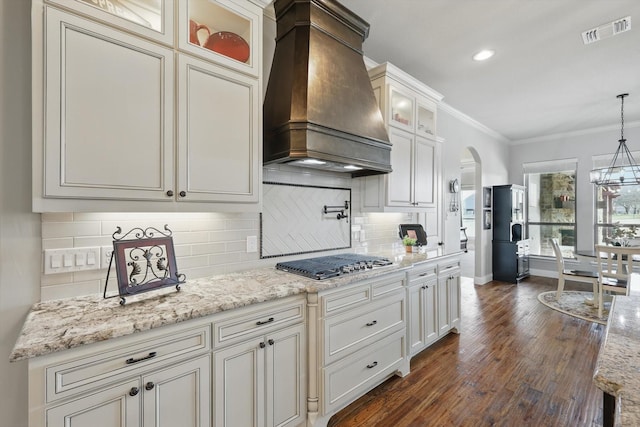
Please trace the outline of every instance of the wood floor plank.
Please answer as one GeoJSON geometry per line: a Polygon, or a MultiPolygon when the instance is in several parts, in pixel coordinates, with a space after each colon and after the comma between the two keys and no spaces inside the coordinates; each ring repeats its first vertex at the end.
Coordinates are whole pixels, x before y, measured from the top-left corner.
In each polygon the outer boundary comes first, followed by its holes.
{"type": "MultiPolygon", "coordinates": [[[[536,298],[539,293],[556,289],[556,280],[533,277],[516,285],[496,281],[478,287],[466,279],[462,286],[462,333],[448,335],[412,359],[410,374],[404,378],[391,378],[332,417],[329,422],[329,427],[380,426],[407,427],[421,426],[602,426],[602,393],[592,382],[593,371],[605,327],[557,312],[541,304],[536,298]]],[[[581,284],[567,282],[566,290],[588,290],[581,284]]]]}

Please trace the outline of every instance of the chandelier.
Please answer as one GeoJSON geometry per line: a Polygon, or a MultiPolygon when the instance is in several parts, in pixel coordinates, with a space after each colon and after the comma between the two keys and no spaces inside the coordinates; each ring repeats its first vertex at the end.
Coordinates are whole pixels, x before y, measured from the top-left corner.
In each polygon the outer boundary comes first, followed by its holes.
{"type": "Polygon", "coordinates": [[[608,167],[593,169],[590,173],[590,179],[591,183],[601,186],[611,186],[615,187],[619,186],[640,184],[640,166],[636,163],[627,146],[624,136],[624,98],[629,95],[625,93],[616,96],[621,99],[621,136],[619,140],[619,144],[612,161],[608,167]]]}

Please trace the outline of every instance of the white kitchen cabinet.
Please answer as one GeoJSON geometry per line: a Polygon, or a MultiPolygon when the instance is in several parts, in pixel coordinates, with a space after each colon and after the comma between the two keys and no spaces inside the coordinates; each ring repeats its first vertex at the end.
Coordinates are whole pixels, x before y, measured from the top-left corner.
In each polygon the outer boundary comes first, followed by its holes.
{"type": "Polygon", "coordinates": [[[140,379],[132,379],[132,380],[83,396],[47,410],[46,417],[46,426],[51,427],[86,426],[99,427],[141,427],[141,408],[140,379]]]}
{"type": "Polygon", "coordinates": [[[407,274],[408,286],[407,290],[408,296],[408,353],[412,357],[452,331],[460,333],[460,323],[461,304],[460,295],[460,274],[459,257],[451,256],[447,259],[430,261],[416,265],[407,274]]]}
{"type": "Polygon", "coordinates": [[[153,427],[161,425],[177,425],[189,427],[207,427],[211,425],[210,385],[211,381],[211,328],[207,323],[194,326],[175,326],[145,333],[140,337],[130,336],[36,358],[29,361],[29,425],[33,427],[94,426],[153,427]]]}
{"type": "Polygon", "coordinates": [[[260,91],[257,79],[235,73],[217,65],[180,54],[178,58],[178,188],[180,200],[186,202],[212,202],[257,203],[259,199],[261,160],[260,91]]]}
{"type": "Polygon", "coordinates": [[[430,265],[415,267],[408,273],[408,306],[409,310],[408,319],[408,334],[409,354],[412,356],[418,353],[438,339],[438,305],[437,266],[433,263],[428,264],[430,265]]]}
{"type": "Polygon", "coordinates": [[[304,372],[305,368],[304,325],[298,324],[248,340],[240,344],[219,350],[214,353],[214,373],[215,377],[214,394],[215,407],[214,414],[216,426],[265,426],[269,427],[282,426],[295,426],[303,422],[305,415],[303,408],[305,391],[304,372]]]}
{"type": "Polygon", "coordinates": [[[55,0],[55,7],[40,0],[33,0],[33,210],[37,212],[60,211],[258,211],[260,207],[262,140],[261,72],[262,66],[262,2],[258,0],[191,0],[187,3],[168,0],[134,2],[159,12],[159,25],[148,31],[138,31],[141,26],[117,12],[118,8],[104,8],[89,0],[55,0]],[[250,41],[250,59],[240,64],[226,55],[195,46],[180,37],[188,37],[189,18],[208,15],[211,7],[219,9],[215,19],[232,23],[236,19],[246,23],[246,36],[250,41]]]}
{"type": "Polygon", "coordinates": [[[96,390],[87,396],[83,396],[47,410],[47,427],[83,426],[126,427],[144,426],[151,427],[163,425],[191,427],[210,427],[210,407],[209,396],[210,374],[210,356],[207,354],[198,358],[145,375],[104,390],[96,390]]]}
{"type": "Polygon", "coordinates": [[[167,45],[173,45],[174,33],[173,23],[174,19],[174,0],[46,0],[49,2],[91,17],[91,18],[139,35],[144,37],[153,39],[167,45]]]}
{"type": "MultiPolygon", "coordinates": [[[[440,146],[438,142],[419,137],[414,134],[398,129],[389,127],[389,135],[393,148],[391,154],[391,162],[395,170],[386,177],[385,205],[389,207],[398,207],[402,208],[413,207],[433,207],[437,204],[436,196],[438,192],[436,186],[439,169],[438,163],[440,146]]],[[[380,191],[375,184],[378,177],[374,177],[366,183],[372,183],[371,187],[376,193],[380,191]]],[[[368,206],[370,204],[367,198],[367,192],[364,197],[368,206]]],[[[378,196],[375,196],[374,204],[377,204],[378,196]]]]}
{"type": "Polygon", "coordinates": [[[406,338],[407,322],[405,272],[396,272],[372,279],[366,280],[344,287],[307,295],[309,316],[308,328],[309,344],[309,360],[308,425],[324,426],[332,415],[392,375],[404,376],[409,373],[406,338]]]}
{"type": "Polygon", "coordinates": [[[438,267],[438,287],[437,291],[438,305],[438,337],[442,337],[454,329],[459,334],[460,326],[461,300],[460,279],[460,269],[459,260],[456,259],[446,264],[440,264],[438,267]]]}
{"type": "Polygon", "coordinates": [[[197,358],[172,366],[146,374],[142,378],[143,427],[173,426],[190,427],[207,427],[211,425],[211,401],[210,397],[211,379],[211,358],[209,353],[197,358]]]}
{"type": "Polygon", "coordinates": [[[173,54],[171,50],[63,11],[46,6],[44,10],[46,26],[45,57],[45,88],[44,99],[34,99],[34,108],[39,103],[44,103],[45,122],[42,164],[34,164],[34,170],[44,170],[44,197],[171,200],[165,193],[173,187],[174,166],[173,135],[173,54]]]}
{"type": "Polygon", "coordinates": [[[391,156],[392,173],[361,178],[362,202],[362,210],[369,212],[429,212],[438,207],[440,195],[440,163],[442,139],[436,136],[436,125],[437,103],[441,100],[442,96],[389,63],[385,63],[369,70],[372,86],[384,118],[392,145],[391,156]]]}
{"type": "Polygon", "coordinates": [[[215,426],[238,426],[297,426],[303,422],[306,414],[304,410],[306,395],[306,347],[304,322],[306,318],[305,298],[295,298],[251,306],[237,313],[232,312],[213,322],[214,334],[214,386],[213,393],[215,426]]]}

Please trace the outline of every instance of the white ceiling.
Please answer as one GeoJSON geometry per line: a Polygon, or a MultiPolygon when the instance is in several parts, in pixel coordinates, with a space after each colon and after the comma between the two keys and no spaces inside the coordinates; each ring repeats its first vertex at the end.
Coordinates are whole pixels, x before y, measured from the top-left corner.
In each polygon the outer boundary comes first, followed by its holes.
{"type": "Polygon", "coordinates": [[[339,0],[342,4],[371,24],[369,37],[364,44],[364,55],[379,63],[389,61],[445,96],[444,102],[513,141],[606,126],[620,126],[620,101],[615,96],[623,92],[631,95],[625,99],[625,123],[640,121],[640,0],[339,0]],[[631,30],[590,45],[583,45],[581,32],[629,15],[633,18],[631,30]],[[474,62],[471,55],[484,48],[495,49],[496,55],[487,62],[474,62]]]}

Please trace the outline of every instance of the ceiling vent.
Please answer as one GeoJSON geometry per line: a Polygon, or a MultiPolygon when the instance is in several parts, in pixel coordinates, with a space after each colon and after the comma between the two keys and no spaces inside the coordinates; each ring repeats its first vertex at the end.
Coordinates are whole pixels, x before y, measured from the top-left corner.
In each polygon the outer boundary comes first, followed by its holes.
{"type": "Polygon", "coordinates": [[[583,43],[586,45],[605,39],[630,30],[631,28],[631,16],[627,16],[589,30],[583,32],[582,37],[583,43]]]}

